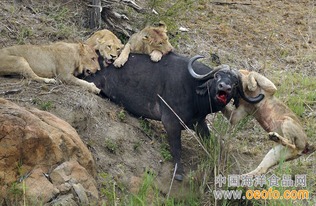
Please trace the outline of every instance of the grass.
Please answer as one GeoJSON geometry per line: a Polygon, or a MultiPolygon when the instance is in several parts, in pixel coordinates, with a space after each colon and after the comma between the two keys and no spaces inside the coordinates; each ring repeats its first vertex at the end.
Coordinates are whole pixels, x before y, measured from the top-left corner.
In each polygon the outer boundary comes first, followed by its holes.
{"type": "Polygon", "coordinates": [[[153,129],[152,130],[152,125],[148,120],[144,119],[140,119],[139,121],[140,125],[141,128],[144,133],[151,138],[155,135],[153,129]]]}
{"type": "Polygon", "coordinates": [[[313,111],[311,108],[316,104],[316,94],[313,89],[316,88],[316,77],[312,76],[307,76],[302,73],[287,73],[285,76],[284,73],[279,73],[273,78],[273,82],[277,85],[278,90],[276,95],[288,105],[291,110],[299,116],[302,117],[307,113],[313,111]]]}
{"type": "Polygon", "coordinates": [[[55,107],[53,103],[54,102],[48,101],[44,101],[40,99],[36,99],[38,98],[32,100],[32,102],[33,104],[38,105],[41,110],[48,111],[55,107]]]}
{"type": "Polygon", "coordinates": [[[121,110],[117,113],[117,115],[118,119],[122,122],[125,122],[126,120],[126,113],[123,109],[121,110]]]}
{"type": "Polygon", "coordinates": [[[105,146],[109,152],[114,153],[112,154],[117,154],[119,146],[118,145],[114,140],[108,138],[108,139],[105,140],[105,146]]]}
{"type": "Polygon", "coordinates": [[[162,143],[160,149],[160,153],[162,156],[165,162],[166,161],[170,161],[172,160],[172,156],[169,149],[169,145],[165,143],[162,143]]]}

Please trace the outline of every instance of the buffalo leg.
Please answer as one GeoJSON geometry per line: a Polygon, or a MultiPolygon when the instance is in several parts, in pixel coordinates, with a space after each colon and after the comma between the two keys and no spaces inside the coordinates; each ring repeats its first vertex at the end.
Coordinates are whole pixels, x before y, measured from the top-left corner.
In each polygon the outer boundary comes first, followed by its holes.
{"type": "Polygon", "coordinates": [[[168,136],[168,140],[172,156],[173,156],[173,160],[177,167],[175,178],[176,180],[181,181],[183,180],[183,176],[184,172],[183,167],[181,163],[181,149],[182,151],[181,144],[181,126],[179,122],[173,118],[171,118],[168,116],[166,117],[162,117],[162,122],[166,130],[168,136]]]}
{"type": "Polygon", "coordinates": [[[207,125],[205,121],[205,119],[204,119],[200,121],[199,121],[196,127],[196,131],[199,136],[203,138],[203,139],[208,138],[210,137],[210,133],[207,125]]]}

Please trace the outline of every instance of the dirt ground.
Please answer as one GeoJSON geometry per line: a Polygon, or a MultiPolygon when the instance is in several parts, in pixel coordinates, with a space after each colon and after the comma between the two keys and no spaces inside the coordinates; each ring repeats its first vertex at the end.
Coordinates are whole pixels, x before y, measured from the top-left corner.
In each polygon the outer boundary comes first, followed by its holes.
{"type": "MultiPolygon", "coordinates": [[[[212,65],[211,54],[216,53],[220,58],[222,63],[229,64],[239,69],[243,68],[260,72],[272,80],[279,87],[283,86],[283,79],[289,75],[298,74],[316,81],[316,5],[314,0],[288,1],[257,0],[241,1],[201,1],[192,1],[178,13],[173,14],[161,4],[155,9],[164,19],[170,27],[169,33],[176,52],[188,56],[199,54],[205,55],[204,63],[212,65]],[[178,31],[179,26],[187,28],[187,32],[178,31]],[[177,20],[173,17],[167,15],[176,15],[177,20]]],[[[170,161],[164,160],[161,149],[166,142],[165,133],[160,123],[151,121],[149,129],[144,129],[144,121],[130,115],[122,108],[100,97],[75,86],[63,85],[47,85],[17,78],[0,77],[0,97],[13,101],[22,106],[35,107],[46,110],[67,121],[75,128],[94,156],[97,165],[100,194],[105,199],[106,194],[102,193],[101,188],[108,188],[115,182],[119,192],[123,193],[136,187],[142,176],[148,170],[158,175],[157,182],[164,195],[168,192],[172,167],[170,161]]],[[[81,0],[64,1],[60,0],[48,1],[43,4],[34,0],[23,1],[19,4],[15,4],[8,0],[1,0],[0,5],[0,48],[17,44],[39,44],[61,40],[71,42],[86,39],[93,31],[86,28],[87,23],[86,4],[81,0]]],[[[227,136],[227,155],[232,162],[229,171],[239,174],[252,170],[256,167],[264,155],[273,145],[268,139],[266,134],[254,120],[250,120],[240,129],[233,134],[227,135],[226,131],[214,131],[217,137],[227,136]]],[[[183,136],[184,152],[183,161],[188,171],[197,169],[206,156],[190,134],[185,131],[183,136]]],[[[304,127],[308,132],[312,143],[316,144],[316,96],[313,100],[305,103],[305,110],[300,118],[304,127]]],[[[307,173],[316,175],[315,154],[306,161],[302,158],[287,164],[295,174],[307,173]]],[[[296,90],[303,91],[303,85],[299,82],[288,85],[289,89],[276,95],[287,103],[292,98],[296,90]]],[[[135,27],[145,21],[146,15],[136,14],[130,17],[130,23],[134,22],[135,27]]],[[[210,129],[216,128],[216,120],[220,114],[208,116],[210,129]]],[[[178,196],[177,188],[190,185],[187,181],[181,185],[175,182],[173,195],[178,196]]],[[[310,184],[315,186],[315,177],[309,177],[310,184]]],[[[135,1],[145,7],[147,1],[135,1]]],[[[177,1],[169,1],[171,10],[177,1]]],[[[227,120],[221,120],[223,124],[228,125],[227,120]]],[[[315,87],[307,90],[315,91],[315,87]]],[[[187,194],[181,192],[180,197],[187,194]]],[[[315,197],[316,190],[313,191],[315,197]]]]}

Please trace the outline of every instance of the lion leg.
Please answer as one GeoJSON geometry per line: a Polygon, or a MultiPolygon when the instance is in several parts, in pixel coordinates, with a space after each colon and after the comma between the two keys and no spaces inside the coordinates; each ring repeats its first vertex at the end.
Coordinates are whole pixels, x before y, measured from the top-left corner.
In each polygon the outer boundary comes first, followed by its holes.
{"type": "Polygon", "coordinates": [[[269,139],[278,143],[284,146],[286,146],[294,150],[296,150],[297,149],[295,145],[293,144],[287,139],[278,134],[279,133],[273,132],[269,132],[269,139]]]}
{"type": "Polygon", "coordinates": [[[297,158],[298,157],[297,153],[293,152],[294,151],[282,145],[277,145],[277,146],[271,149],[265,156],[259,165],[256,169],[248,173],[244,174],[245,175],[253,175],[253,176],[265,174],[268,170],[270,168],[276,165],[283,160],[284,161],[291,159],[297,158]]]}
{"type": "Polygon", "coordinates": [[[34,72],[25,58],[16,56],[3,56],[5,57],[0,57],[0,62],[2,62],[1,69],[0,73],[6,75],[14,75],[18,74],[24,76],[25,78],[29,78],[38,82],[52,83],[56,83],[56,80],[51,78],[46,78],[40,77],[35,73],[34,72]]]}
{"type": "Polygon", "coordinates": [[[239,122],[247,116],[248,114],[244,105],[241,105],[237,108],[235,108],[231,105],[226,105],[221,111],[224,116],[230,121],[231,125],[235,126],[239,122]]]}
{"type": "Polygon", "coordinates": [[[80,86],[85,88],[89,91],[96,94],[99,94],[101,90],[98,88],[97,88],[95,84],[91,82],[91,83],[81,79],[79,79],[74,76],[70,74],[69,75],[65,75],[61,80],[68,84],[72,84],[80,86]]]}
{"type": "Polygon", "coordinates": [[[150,53],[151,60],[155,62],[156,62],[160,61],[163,55],[160,51],[156,50],[155,50],[153,51],[151,52],[153,53],[150,53]]]}
{"type": "Polygon", "coordinates": [[[131,51],[131,47],[130,43],[127,43],[117,59],[115,60],[113,64],[114,64],[114,66],[118,68],[123,66],[127,61],[130,53],[131,51]]]}

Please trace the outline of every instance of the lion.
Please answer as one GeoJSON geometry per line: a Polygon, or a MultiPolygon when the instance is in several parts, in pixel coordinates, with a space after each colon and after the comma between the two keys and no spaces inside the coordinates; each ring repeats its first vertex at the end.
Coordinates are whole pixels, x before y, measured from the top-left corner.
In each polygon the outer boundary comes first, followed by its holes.
{"type": "Polygon", "coordinates": [[[101,69],[97,60],[97,55],[94,50],[87,45],[80,43],[72,43],[58,42],[46,45],[18,45],[0,49],[0,75],[4,76],[7,75],[21,75],[25,77],[38,82],[53,83],[58,82],[53,78],[56,78],[67,84],[73,84],[81,86],[87,89],[91,92],[98,94],[101,91],[93,84],[75,77],[81,74],[87,76],[101,69]]]}
{"type": "Polygon", "coordinates": [[[158,27],[147,26],[139,32],[132,35],[128,42],[125,46],[120,55],[113,63],[115,67],[122,67],[126,62],[130,53],[134,53],[149,54],[152,61],[157,62],[161,60],[162,56],[168,53],[173,50],[173,48],[169,41],[167,34],[167,30],[166,25],[162,22],[160,22],[158,27]]]}
{"type": "Polygon", "coordinates": [[[111,64],[119,55],[121,51],[124,46],[121,42],[117,37],[117,36],[110,31],[106,29],[96,31],[93,35],[86,40],[85,43],[93,48],[100,53],[100,54],[104,59],[104,63],[107,65],[111,64]]]}
{"type": "Polygon", "coordinates": [[[260,93],[265,95],[264,99],[260,102],[256,104],[250,104],[241,99],[238,108],[234,109],[228,106],[222,111],[225,117],[229,119],[232,125],[236,125],[241,120],[248,115],[252,115],[257,120],[264,130],[268,132],[269,139],[278,143],[278,145],[271,149],[266,155],[256,169],[244,175],[261,175],[267,172],[272,167],[276,165],[283,160],[287,161],[295,159],[303,155],[310,154],[316,150],[315,146],[308,144],[308,138],[298,118],[293,111],[274,95],[277,90],[276,86],[267,78],[260,74],[254,71],[240,70],[242,77],[244,92],[249,96],[255,96],[260,93]]]}

